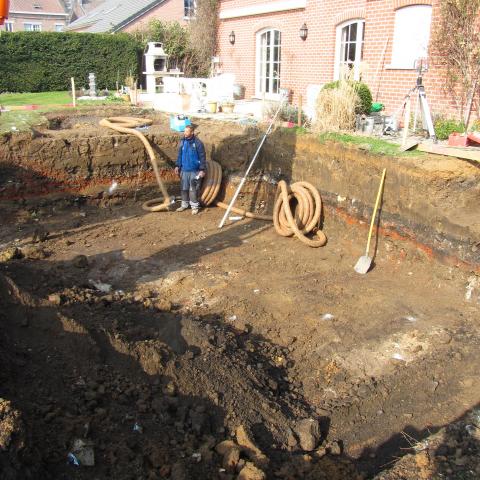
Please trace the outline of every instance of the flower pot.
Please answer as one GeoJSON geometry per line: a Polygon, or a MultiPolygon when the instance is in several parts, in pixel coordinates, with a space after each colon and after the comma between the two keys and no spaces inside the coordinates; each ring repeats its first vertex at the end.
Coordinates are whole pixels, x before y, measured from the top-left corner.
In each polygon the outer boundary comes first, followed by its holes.
{"type": "Polygon", "coordinates": [[[469,141],[468,137],[462,134],[455,132],[449,135],[448,144],[450,146],[457,146],[464,147],[469,145],[469,141]]]}
{"type": "Polygon", "coordinates": [[[222,111],[225,113],[233,113],[234,109],[234,104],[225,104],[223,105],[222,106],[222,111]]]}
{"type": "Polygon", "coordinates": [[[207,108],[210,113],[216,113],[217,111],[217,102],[208,102],[207,104],[207,108]]]}

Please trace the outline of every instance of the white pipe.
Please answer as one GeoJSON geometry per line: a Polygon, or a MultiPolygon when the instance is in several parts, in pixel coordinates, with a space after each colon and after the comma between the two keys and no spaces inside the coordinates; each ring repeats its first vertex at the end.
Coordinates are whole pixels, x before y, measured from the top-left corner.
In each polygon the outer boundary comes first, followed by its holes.
{"type": "Polygon", "coordinates": [[[223,227],[238,196],[255,161],[261,149],[272,129],[277,117],[283,106],[286,97],[283,95],[279,107],[259,145],[254,156],[241,181],[226,211],[224,216],[221,221],[218,227],[220,229],[223,227]]]}

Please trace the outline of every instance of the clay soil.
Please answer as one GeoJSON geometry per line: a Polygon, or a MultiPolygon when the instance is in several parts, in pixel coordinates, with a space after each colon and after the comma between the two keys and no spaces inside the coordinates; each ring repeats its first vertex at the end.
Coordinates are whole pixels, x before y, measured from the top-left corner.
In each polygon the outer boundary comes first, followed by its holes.
{"type": "Polygon", "coordinates": [[[352,268],[363,251],[367,228],[348,226],[330,210],[325,211],[325,230],[329,243],[322,249],[310,249],[294,239],[278,237],[269,223],[241,220],[219,231],[217,226],[223,211],[212,208],[193,218],[189,212],[145,213],[137,203],[120,199],[102,208],[71,199],[34,206],[11,206],[3,211],[0,244],[17,244],[19,257],[0,263],[0,432],[1,479],[234,479],[247,462],[254,462],[269,478],[304,479],[407,478],[479,478],[475,420],[469,420],[480,396],[478,347],[480,336],[477,286],[465,300],[470,273],[438,264],[412,245],[380,238],[377,243],[374,270],[361,277],[352,268]],[[82,439],[95,451],[95,466],[79,468],[66,462],[76,439],[82,439]],[[253,445],[241,449],[240,459],[227,465],[214,446],[225,440],[246,444],[237,427],[243,427],[253,445]],[[312,435],[315,445],[306,452],[298,430],[299,420],[318,419],[322,436],[312,435]]]}

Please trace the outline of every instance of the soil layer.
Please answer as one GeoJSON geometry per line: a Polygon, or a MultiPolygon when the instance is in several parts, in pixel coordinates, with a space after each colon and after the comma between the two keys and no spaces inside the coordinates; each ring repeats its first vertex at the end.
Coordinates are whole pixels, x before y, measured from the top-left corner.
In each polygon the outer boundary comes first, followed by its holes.
{"type": "MultiPolygon", "coordinates": [[[[269,223],[241,221],[219,231],[216,227],[223,212],[212,208],[193,218],[189,212],[146,214],[137,205],[111,205],[105,209],[65,201],[24,208],[12,207],[6,217],[0,240],[21,249],[3,257],[1,294],[0,357],[2,364],[0,421],[5,437],[0,459],[5,478],[223,478],[236,478],[238,471],[254,462],[269,478],[302,479],[370,478],[434,432],[461,417],[478,402],[479,289],[475,279],[457,268],[442,266],[404,242],[380,239],[374,269],[363,277],[352,270],[362,251],[363,232],[330,213],[324,224],[329,243],[323,249],[310,249],[293,239],[278,237],[269,223]],[[243,450],[232,471],[214,447],[228,438],[242,444],[241,426],[255,447],[243,450]],[[95,452],[95,467],[67,465],[67,457],[79,439],[95,452]],[[320,434],[302,430],[305,420],[319,423],[320,434]]],[[[471,462],[445,463],[440,460],[428,466],[436,475],[473,469],[471,462]]],[[[472,451],[471,439],[460,459],[472,451]]]]}

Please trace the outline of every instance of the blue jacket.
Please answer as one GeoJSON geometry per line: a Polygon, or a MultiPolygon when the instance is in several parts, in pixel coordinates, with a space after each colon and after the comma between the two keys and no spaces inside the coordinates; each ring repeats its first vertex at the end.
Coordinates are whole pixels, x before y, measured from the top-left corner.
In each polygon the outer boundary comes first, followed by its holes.
{"type": "Polygon", "coordinates": [[[206,163],[206,155],[203,143],[195,136],[194,136],[189,139],[183,138],[180,144],[176,165],[181,171],[189,172],[206,171],[207,166],[206,163]]]}

